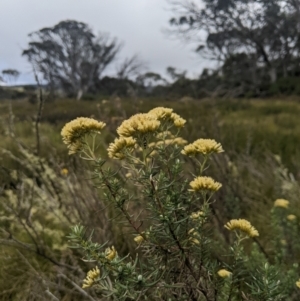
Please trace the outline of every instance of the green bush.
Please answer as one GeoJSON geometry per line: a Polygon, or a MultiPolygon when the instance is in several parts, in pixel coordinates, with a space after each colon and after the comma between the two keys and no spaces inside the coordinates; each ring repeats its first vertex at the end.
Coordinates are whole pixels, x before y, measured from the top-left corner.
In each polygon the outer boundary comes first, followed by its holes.
{"type": "MultiPolygon", "coordinates": [[[[93,236],[81,225],[74,226],[69,237],[72,243],[72,248],[82,250],[85,261],[94,263],[95,268],[88,272],[82,287],[86,289],[93,287],[97,295],[108,300],[206,300],[210,301],[225,300],[297,300],[300,294],[299,266],[296,261],[300,253],[299,226],[299,216],[289,213],[288,209],[291,202],[278,197],[269,215],[270,222],[263,226],[268,229],[269,233],[257,231],[248,220],[238,217],[225,221],[222,229],[218,228],[227,210],[220,211],[219,207],[232,208],[228,215],[243,213],[242,208],[234,197],[231,201],[227,193],[227,204],[218,205],[218,192],[223,185],[207,175],[214,154],[223,152],[221,144],[212,139],[200,139],[183,147],[187,142],[178,135],[186,121],[170,109],[158,107],[145,114],[137,114],[124,121],[117,130],[119,137],[108,147],[108,156],[112,159],[121,160],[121,165],[115,169],[110,166],[106,167],[106,161],[95,153],[95,149],[97,135],[105,125],[92,119],[77,119],[67,123],[62,131],[63,139],[71,153],[79,153],[81,158],[92,163],[96,184],[103,192],[105,207],[116,215],[109,214],[114,223],[127,224],[129,230],[125,235],[137,243],[137,249],[133,254],[119,255],[117,248],[105,241],[93,243],[93,236]],[[266,248],[260,240],[270,241],[266,248]],[[260,237],[261,233],[269,238],[260,237]],[[188,165],[189,156],[192,164],[188,165]]],[[[235,166],[230,164],[232,178],[237,177],[239,172],[235,166]]],[[[234,184],[234,179],[227,181],[230,185],[234,184]]]]}

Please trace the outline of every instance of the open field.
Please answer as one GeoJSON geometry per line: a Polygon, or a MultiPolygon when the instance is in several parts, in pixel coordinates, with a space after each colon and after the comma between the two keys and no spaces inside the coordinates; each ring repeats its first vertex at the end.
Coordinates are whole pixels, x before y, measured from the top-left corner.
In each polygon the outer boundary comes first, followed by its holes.
{"type": "MultiPolygon", "coordinates": [[[[25,101],[5,101],[0,104],[1,132],[0,147],[3,151],[0,176],[2,181],[2,189],[0,209],[1,240],[0,263],[2,267],[0,274],[0,300],[49,300],[45,292],[49,291],[62,300],[91,300],[70,282],[80,283],[91,264],[87,264],[79,260],[81,253],[68,249],[66,236],[69,232],[69,227],[79,222],[90,229],[95,229],[95,242],[112,241],[120,254],[134,253],[135,246],[126,229],[121,231],[112,218],[114,215],[113,208],[106,214],[103,209],[103,192],[95,188],[86,164],[82,163],[76,156],[68,156],[66,147],[62,142],[60,132],[65,123],[77,117],[91,117],[106,122],[107,126],[102,135],[103,139],[99,146],[99,153],[107,159],[106,149],[116,136],[115,131],[123,120],[138,112],[146,112],[157,106],[169,107],[188,121],[180,135],[190,143],[199,138],[211,138],[221,143],[225,151],[210,163],[210,174],[224,186],[216,196],[217,201],[213,208],[214,213],[213,226],[226,238],[223,225],[231,218],[248,218],[259,231],[260,235],[257,244],[265,252],[270,263],[277,264],[277,254],[272,243],[274,232],[271,220],[274,199],[283,198],[290,200],[290,207],[286,214],[294,214],[300,218],[299,194],[300,190],[300,102],[296,100],[211,100],[180,102],[171,102],[158,99],[119,100],[97,101],[57,100],[45,103],[40,124],[40,154],[36,155],[36,136],[34,119],[37,112],[37,104],[32,104],[25,101]]],[[[284,240],[286,245],[280,246],[280,254],[291,254],[279,263],[283,266],[281,272],[283,276],[300,256],[300,241],[294,242],[295,248],[290,247],[295,238],[293,233],[284,233],[285,237],[277,237],[279,242],[284,240]]],[[[287,300],[298,300],[299,294],[293,292],[293,298],[287,300]]],[[[193,171],[194,166],[189,163],[187,172],[193,171]]],[[[300,272],[300,267],[296,266],[292,273],[300,272]]],[[[91,291],[90,296],[95,297],[95,292],[91,291]]],[[[112,168],[119,163],[111,163],[112,168]]],[[[252,246],[248,243],[246,251],[252,246]]]]}
{"type": "MultiPolygon", "coordinates": [[[[285,164],[291,171],[296,172],[300,170],[300,124],[299,120],[300,108],[300,102],[296,100],[211,100],[195,101],[184,103],[159,100],[144,100],[134,101],[130,100],[105,102],[99,101],[90,101],[79,102],[72,100],[59,100],[45,104],[41,122],[42,153],[46,155],[51,147],[62,156],[66,157],[66,151],[61,141],[60,132],[63,125],[67,122],[79,116],[92,117],[107,123],[111,132],[107,131],[107,143],[112,141],[114,131],[121,121],[138,112],[146,112],[150,109],[157,106],[171,107],[188,121],[183,135],[188,141],[192,141],[198,137],[212,137],[222,142],[228,154],[234,153],[250,155],[260,157],[266,151],[280,156],[285,164]]],[[[35,135],[33,131],[33,121],[37,112],[37,106],[23,101],[15,101],[12,106],[13,110],[16,135],[24,144],[33,146],[35,142],[35,135]]],[[[4,133],[9,114],[8,102],[0,104],[2,123],[2,133],[4,133]]],[[[0,142],[1,147],[10,148],[9,138],[3,137],[0,142]]]]}

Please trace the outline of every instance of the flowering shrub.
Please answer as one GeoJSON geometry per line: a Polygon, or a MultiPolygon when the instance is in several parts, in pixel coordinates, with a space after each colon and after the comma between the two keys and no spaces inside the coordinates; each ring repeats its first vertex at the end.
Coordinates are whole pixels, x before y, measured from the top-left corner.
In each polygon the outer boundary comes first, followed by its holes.
{"type": "MultiPolygon", "coordinates": [[[[233,219],[226,222],[222,234],[215,229],[215,217],[212,205],[218,201],[218,194],[223,185],[207,175],[212,157],[223,152],[222,144],[210,139],[199,139],[189,145],[179,134],[186,121],[170,109],[158,107],[145,114],[137,114],[124,121],[117,130],[119,136],[109,146],[107,152],[110,159],[120,161],[116,169],[103,158],[97,155],[97,136],[106,124],[87,118],[80,118],[65,125],[61,133],[64,141],[71,153],[78,153],[83,160],[87,160],[93,164],[95,180],[99,188],[104,189],[103,202],[108,209],[112,205],[118,213],[123,216],[122,221],[115,216],[115,221],[122,225],[126,222],[130,229],[127,234],[129,239],[136,243],[136,253],[121,255],[110,242],[95,243],[82,225],[77,225],[72,228],[69,238],[73,248],[82,249],[84,261],[93,263],[96,267],[89,271],[81,286],[86,289],[94,288],[99,297],[108,300],[193,300],[221,301],[230,300],[285,300],[293,295],[297,299],[299,283],[297,273],[298,266],[292,266],[288,275],[284,279],[278,270],[282,257],[268,258],[268,254],[258,241],[259,231],[246,219],[233,219]],[[195,167],[196,173],[192,173],[189,163],[195,167]]],[[[272,221],[275,229],[282,230],[281,218],[282,212],[276,211],[288,209],[288,201],[279,198],[274,205],[272,221]]],[[[287,214],[286,223],[293,223],[297,218],[287,214]]]]}

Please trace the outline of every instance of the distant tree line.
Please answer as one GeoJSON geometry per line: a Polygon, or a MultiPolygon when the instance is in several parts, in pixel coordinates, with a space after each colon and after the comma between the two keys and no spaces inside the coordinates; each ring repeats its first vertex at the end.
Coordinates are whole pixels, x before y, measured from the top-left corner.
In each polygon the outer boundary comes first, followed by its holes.
{"type": "Polygon", "coordinates": [[[234,96],[266,96],[277,93],[286,94],[300,94],[300,0],[180,0],[169,0],[170,4],[173,10],[174,16],[170,21],[171,26],[170,33],[181,39],[194,43],[195,49],[202,57],[214,60],[218,63],[219,67],[212,71],[204,70],[199,79],[199,83],[204,84],[205,90],[210,93],[227,94],[234,96]]]}
{"type": "Polygon", "coordinates": [[[195,51],[205,59],[216,61],[216,69],[204,69],[197,79],[188,78],[185,71],[179,71],[172,67],[167,67],[168,80],[159,74],[148,71],[144,62],[136,54],[121,61],[117,59],[122,49],[122,43],[108,34],[95,35],[87,24],[71,20],[62,21],[54,26],[44,28],[29,35],[30,41],[23,54],[31,64],[36,75],[42,75],[50,92],[56,94],[59,90],[65,95],[79,99],[97,94],[127,96],[134,94],[142,96],[189,97],[197,98],[206,97],[258,97],[282,94],[300,94],[300,0],[173,0],[169,0],[174,15],[170,21],[169,33],[195,45],[195,51]],[[114,76],[104,76],[105,72],[113,63],[116,67],[114,76]]]}

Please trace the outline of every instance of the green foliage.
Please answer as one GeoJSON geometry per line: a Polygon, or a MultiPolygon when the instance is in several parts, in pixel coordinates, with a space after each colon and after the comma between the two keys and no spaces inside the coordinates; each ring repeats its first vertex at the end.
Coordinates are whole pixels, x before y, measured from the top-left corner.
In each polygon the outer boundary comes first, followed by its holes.
{"type": "MultiPolygon", "coordinates": [[[[218,198],[213,197],[213,193],[219,189],[211,178],[209,186],[204,185],[212,153],[223,151],[203,140],[198,148],[195,148],[196,142],[185,147],[183,153],[173,137],[170,144],[166,138],[173,128],[168,109],[159,108],[157,118],[161,122],[159,128],[151,128],[150,132],[145,132],[148,127],[146,116],[144,121],[140,121],[138,115],[132,117],[118,128],[118,133],[127,133],[125,129],[137,131],[134,148],[116,140],[108,149],[110,157],[123,159],[122,163],[115,171],[105,167],[105,161],[95,155],[92,147],[88,144],[79,152],[82,158],[96,164],[94,171],[98,187],[104,189],[105,202],[115,208],[123,217],[119,222],[127,224],[135,235],[134,239],[138,245],[138,254],[119,256],[113,247],[104,250],[106,243],[101,246],[97,243],[93,243],[90,236],[84,239],[85,229],[80,226],[74,226],[70,235],[72,247],[81,248],[86,260],[94,262],[98,270],[96,274],[91,270],[84,281],[84,288],[94,287],[98,296],[120,300],[155,300],[159,299],[172,300],[242,300],[297,300],[290,295],[296,291],[297,272],[288,260],[287,254],[280,253],[276,241],[286,235],[278,227],[288,228],[282,216],[276,219],[270,227],[274,232],[274,254],[268,252],[257,239],[258,233],[246,220],[232,220],[225,225],[227,229],[235,232],[234,237],[229,237],[227,232],[220,232],[212,226],[218,221],[214,214],[218,198]],[[187,172],[185,161],[181,157],[181,153],[189,155],[188,149],[192,149],[193,173],[187,172]],[[122,168],[131,174],[127,180],[120,178],[122,168]],[[245,244],[247,239],[252,238],[259,248],[245,244]],[[136,195],[131,193],[132,185],[140,192],[136,195]],[[284,272],[289,272],[289,277],[281,279],[284,272]],[[132,210],[135,203],[139,204],[139,210],[132,210]],[[191,175],[196,179],[188,184],[191,175]]],[[[273,211],[278,210],[276,203],[273,211]]],[[[126,235],[133,238],[130,232],[126,235]]]]}
{"type": "Polygon", "coordinates": [[[279,78],[275,83],[270,86],[270,94],[273,95],[279,95],[277,94],[286,95],[299,95],[300,91],[299,89],[299,85],[300,79],[297,77],[282,77],[284,78],[279,78]]]}

